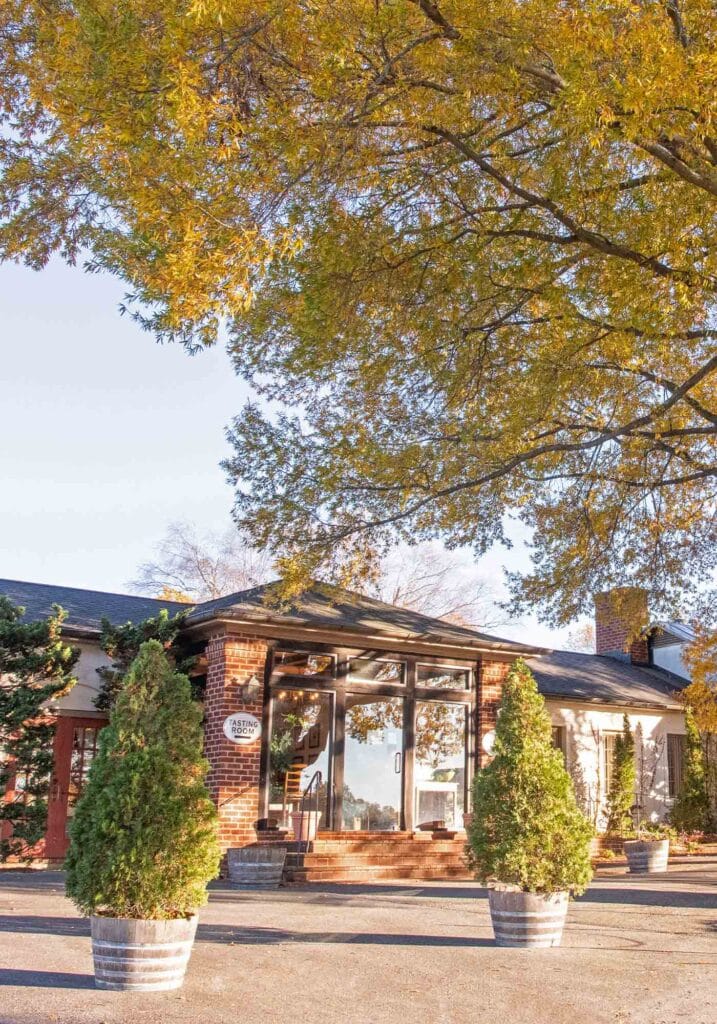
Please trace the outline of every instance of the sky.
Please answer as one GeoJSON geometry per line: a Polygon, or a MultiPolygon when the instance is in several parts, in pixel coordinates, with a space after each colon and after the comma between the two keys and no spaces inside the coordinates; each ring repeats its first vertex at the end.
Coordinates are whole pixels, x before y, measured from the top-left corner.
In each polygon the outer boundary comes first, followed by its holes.
{"type": "MultiPolygon", "coordinates": [[[[180,520],[195,522],[200,531],[223,531],[230,523],[232,493],[219,463],[230,453],[224,430],[249,397],[249,387],[235,376],[226,352],[219,346],[190,357],[180,346],[161,345],[117,309],[125,289],[109,275],[90,275],[55,260],[40,273],[8,263],[0,266],[0,577],[127,593],[140,563],[150,559],[169,522],[180,520]]],[[[501,635],[561,647],[567,631],[552,631],[530,618],[495,629],[501,635]]],[[[496,582],[504,567],[526,569],[529,564],[525,548],[520,542],[512,551],[493,550],[478,563],[481,572],[496,582]]]]}

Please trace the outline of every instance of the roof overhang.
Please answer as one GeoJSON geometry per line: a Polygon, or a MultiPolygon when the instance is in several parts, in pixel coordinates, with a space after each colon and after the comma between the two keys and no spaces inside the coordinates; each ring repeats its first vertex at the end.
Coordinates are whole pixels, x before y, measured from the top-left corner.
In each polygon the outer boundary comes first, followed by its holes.
{"type": "Polygon", "coordinates": [[[269,638],[331,644],[344,647],[368,646],[384,650],[399,650],[430,655],[447,655],[473,661],[490,654],[492,660],[511,661],[520,656],[536,657],[548,653],[548,649],[522,644],[462,640],[430,633],[401,633],[370,627],[364,628],[354,625],[350,627],[297,620],[297,616],[284,616],[267,612],[243,612],[235,614],[224,612],[220,615],[191,615],[185,627],[186,632],[197,637],[212,635],[220,625],[228,633],[242,633],[251,631],[257,635],[269,638]]]}

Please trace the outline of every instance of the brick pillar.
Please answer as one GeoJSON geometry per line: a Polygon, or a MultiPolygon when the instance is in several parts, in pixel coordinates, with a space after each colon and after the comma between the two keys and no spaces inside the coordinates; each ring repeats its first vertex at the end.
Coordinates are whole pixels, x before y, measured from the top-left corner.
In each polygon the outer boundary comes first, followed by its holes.
{"type": "Polygon", "coordinates": [[[265,669],[268,646],[264,639],[243,634],[212,636],[207,646],[207,681],[205,695],[205,754],[210,763],[208,786],[219,810],[220,826],[220,843],[223,849],[250,844],[256,840],[255,824],[259,815],[259,782],[261,739],[249,745],[237,745],[226,738],[223,731],[224,720],[230,715],[242,710],[262,720],[265,669]],[[261,685],[259,695],[249,703],[243,703],[239,688],[255,675],[261,685]]]}
{"type": "Polygon", "coordinates": [[[477,743],[478,764],[482,769],[490,760],[490,755],[483,750],[483,740],[486,734],[495,729],[497,722],[497,712],[501,701],[503,685],[511,665],[509,661],[490,661],[482,660],[478,666],[477,743]]]}

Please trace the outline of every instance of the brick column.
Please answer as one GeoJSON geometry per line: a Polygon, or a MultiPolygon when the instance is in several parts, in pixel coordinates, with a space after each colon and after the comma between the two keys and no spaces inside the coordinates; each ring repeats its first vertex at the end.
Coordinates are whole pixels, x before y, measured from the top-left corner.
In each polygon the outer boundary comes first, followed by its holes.
{"type": "Polygon", "coordinates": [[[501,700],[503,684],[511,666],[511,662],[503,661],[490,661],[482,660],[479,664],[478,671],[477,710],[478,714],[477,739],[478,764],[482,769],[490,760],[490,755],[483,750],[483,740],[486,734],[495,728],[497,721],[497,711],[501,700]]]}
{"type": "Polygon", "coordinates": [[[205,694],[205,754],[210,763],[208,786],[219,810],[220,828],[220,843],[223,850],[256,842],[255,824],[259,815],[259,782],[261,739],[250,745],[238,745],[225,738],[222,725],[228,716],[241,710],[262,719],[264,678],[268,645],[264,639],[245,634],[224,634],[211,638],[207,646],[207,682],[205,694]],[[242,702],[240,687],[255,675],[261,685],[259,695],[249,703],[242,702]]]}

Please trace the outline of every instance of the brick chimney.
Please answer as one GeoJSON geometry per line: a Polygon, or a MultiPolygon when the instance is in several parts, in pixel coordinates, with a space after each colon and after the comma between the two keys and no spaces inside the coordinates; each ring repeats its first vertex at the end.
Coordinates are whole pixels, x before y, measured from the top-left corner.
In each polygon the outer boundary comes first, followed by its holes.
{"type": "Polygon", "coordinates": [[[648,641],[644,631],[648,623],[648,596],[645,590],[634,587],[622,587],[594,595],[596,644],[596,654],[628,661],[636,665],[649,665],[648,641]]]}

